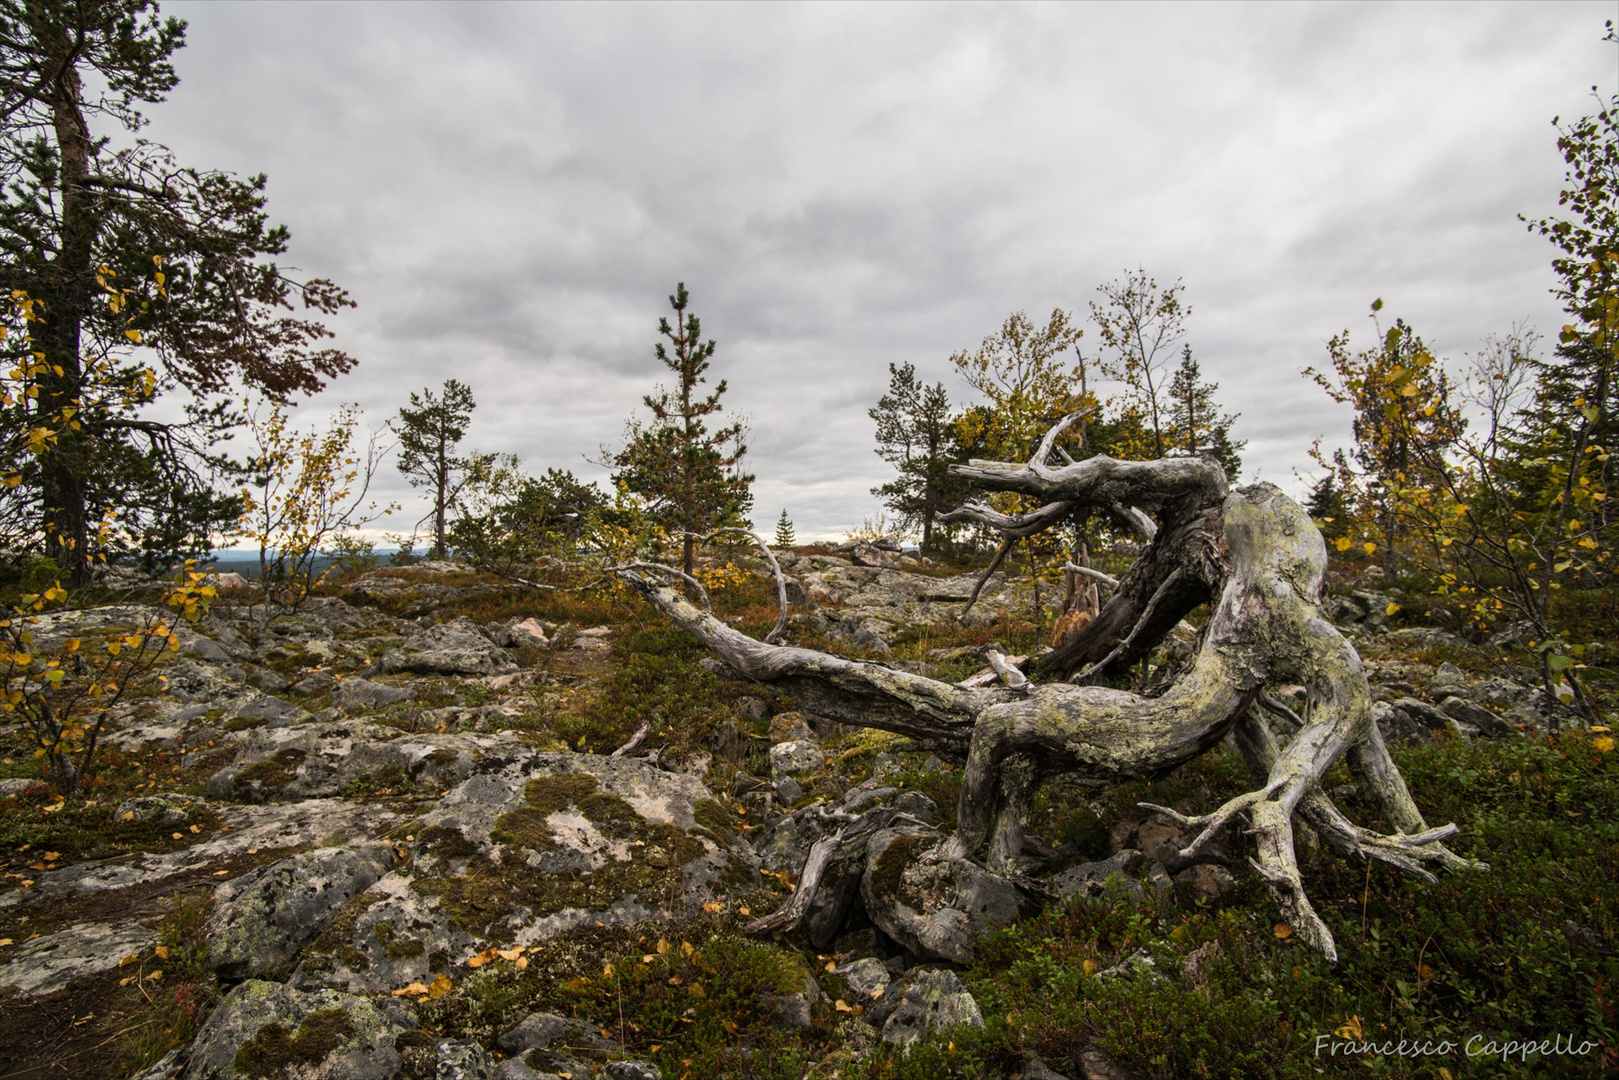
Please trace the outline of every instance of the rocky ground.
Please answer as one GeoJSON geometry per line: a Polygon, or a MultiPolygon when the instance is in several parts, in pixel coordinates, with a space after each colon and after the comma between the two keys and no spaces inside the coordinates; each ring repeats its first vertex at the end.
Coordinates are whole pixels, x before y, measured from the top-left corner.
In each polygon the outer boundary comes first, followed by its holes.
{"type": "MultiPolygon", "coordinates": [[[[8,737],[0,816],[44,838],[69,818],[96,837],[91,858],[24,842],[0,851],[0,1078],[56,1075],[158,1078],[658,1077],[657,1044],[630,1037],[622,1001],[613,1016],[585,983],[615,976],[608,957],[644,951],[641,967],[669,966],[665,988],[721,970],[706,944],[668,940],[700,929],[718,942],[744,941],[743,926],[784,903],[813,843],[837,835],[832,864],[794,936],[760,945],[780,955],[745,1001],[818,1076],[831,1076],[879,1042],[907,1045],[980,1015],[955,973],[984,931],[1047,904],[1144,889],[1187,903],[1219,900],[1247,871],[1220,847],[1192,866],[1177,858],[1186,836],[1145,813],[1115,816],[1092,843],[1030,838],[1025,878],[1002,879],[961,861],[927,858],[945,841],[954,807],[928,796],[956,767],[921,747],[847,730],[736,686],[697,753],[671,754],[658,739],[621,754],[585,753],[559,737],[555,719],[612,670],[626,625],[579,626],[521,614],[481,622],[453,611],[489,585],[450,565],[368,577],[277,617],[227,595],[184,639],[162,689],[125,706],[110,744],[118,759],[155,775],[107,795],[57,801],[8,737]],[[137,1069],[129,1055],[153,1057],[175,1030],[190,1039],[137,1069]],[[511,987],[539,988],[517,1002],[511,987]]],[[[1502,668],[1483,678],[1409,655],[1462,644],[1427,628],[1387,629],[1388,598],[1371,581],[1332,600],[1331,615],[1362,641],[1383,727],[1390,739],[1515,738],[1554,712],[1524,669],[1502,668]]],[[[797,633],[891,659],[897,640],[959,612],[973,579],[936,575],[890,551],[786,557],[797,633]]],[[[139,606],[110,605],[47,621],[39,636],[48,640],[134,622],[139,606]]],[[[944,645],[894,662],[942,678],[976,668],[980,648],[944,645]]],[[[993,578],[972,617],[989,626],[1016,601],[1014,588],[993,578]]],[[[1076,1064],[1085,1076],[1119,1075],[1113,1064],[1092,1055],[1076,1064]]],[[[1139,978],[1151,959],[1133,958],[1112,974],[1139,978]]],[[[669,1025],[707,1023],[695,1005],[669,1025]]],[[[776,1036],[748,1028],[766,1055],[776,1036]]],[[[1032,1061],[1025,1077],[1059,1075],[1032,1061]]]]}

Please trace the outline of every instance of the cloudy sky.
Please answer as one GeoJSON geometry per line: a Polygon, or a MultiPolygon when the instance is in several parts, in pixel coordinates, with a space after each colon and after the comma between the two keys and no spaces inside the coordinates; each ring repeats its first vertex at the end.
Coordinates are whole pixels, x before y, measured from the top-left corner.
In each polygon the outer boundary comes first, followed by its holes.
{"type": "MultiPolygon", "coordinates": [[[[455,377],[471,385],[479,403],[468,445],[604,479],[588,462],[666,374],[653,355],[657,323],[678,280],[718,346],[711,374],[729,382],[725,405],[750,419],[757,522],[767,528],[785,506],[802,536],[839,536],[879,508],[869,489],[887,478],[866,413],[886,387],[888,364],[908,362],[962,403],[972,397],[947,364],[1016,312],[1085,311],[1098,285],[1136,267],[1186,285],[1191,343],[1248,443],[1245,472],[1291,488],[1312,439],[1346,442],[1349,418],[1298,374],[1345,327],[1371,341],[1370,300],[1414,324],[1434,349],[1458,357],[1519,321],[1556,331],[1549,248],[1515,218],[1553,211],[1562,176],[1551,119],[1595,112],[1590,86],[1619,83],[1619,51],[1600,40],[1613,2],[1508,4],[483,5],[165,3],[189,24],[178,88],[144,133],[195,166],[269,175],[270,212],[293,232],[287,264],[345,285],[360,305],[332,323],[360,366],[302,409],[311,423],[338,401],[355,401],[379,424],[415,390],[455,377]]],[[[390,467],[379,490],[416,507],[415,495],[390,467]]]]}

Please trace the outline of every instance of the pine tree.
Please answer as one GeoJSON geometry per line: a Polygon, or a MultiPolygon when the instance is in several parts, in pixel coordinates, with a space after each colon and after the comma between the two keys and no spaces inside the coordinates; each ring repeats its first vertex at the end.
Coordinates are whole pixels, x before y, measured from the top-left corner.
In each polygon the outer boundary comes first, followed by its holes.
{"type": "Polygon", "coordinates": [[[476,404],[469,387],[453,379],[446,380],[438,396],[430,388],[410,395],[410,405],[399,410],[399,449],[398,468],[414,487],[425,487],[430,491],[431,509],[427,517],[432,520],[433,558],[440,559],[447,557],[447,516],[464,487],[488,467],[493,455],[456,456],[455,449],[465,434],[476,404]]]}
{"type": "Polygon", "coordinates": [[[632,418],[626,429],[626,446],[611,457],[614,483],[647,500],[649,512],[669,531],[682,533],[682,569],[689,574],[694,565],[694,533],[706,533],[719,526],[744,523],[752,502],[751,485],[755,476],[742,471],[741,461],[746,452],[744,424],[735,422],[710,433],[703,419],[721,411],[720,397],[728,390],[724,379],[706,397],[695,396],[717,346],[713,340],[702,342],[700,319],[686,311],[690,298],[682,282],[669,300],[677,316],[674,324],[660,317],[658,330],[669,342],[656,344],[655,355],[678,379],[674,391],[662,387],[642,400],[653,416],[650,426],[632,418]]]}
{"type": "Polygon", "coordinates": [[[942,382],[929,387],[916,381],[914,365],[908,363],[900,366],[891,365],[889,390],[867,414],[876,422],[877,454],[898,469],[899,477],[871,491],[899,516],[904,529],[920,528],[922,549],[932,548],[936,515],[956,505],[964,495],[964,487],[948,475],[948,465],[961,460],[955,438],[956,425],[942,382]]]}
{"type": "Polygon", "coordinates": [[[784,507],[776,525],[775,538],[775,547],[782,549],[791,549],[796,542],[793,523],[788,516],[784,507]]]}
{"type": "Polygon", "coordinates": [[[1246,441],[1232,441],[1229,431],[1237,416],[1221,413],[1214,397],[1219,385],[1201,380],[1200,366],[1193,356],[1190,345],[1184,345],[1180,364],[1175,371],[1169,386],[1167,448],[1169,455],[1200,456],[1211,457],[1220,463],[1233,483],[1238,479],[1241,467],[1240,450],[1246,446],[1246,441]]]}
{"type": "Polygon", "coordinates": [[[4,422],[34,424],[77,410],[38,456],[13,498],[29,499],[33,537],[75,582],[83,582],[98,520],[115,511],[133,534],[149,533],[153,544],[178,535],[195,547],[231,508],[205,494],[216,470],[219,433],[242,419],[218,404],[253,389],[276,401],[317,389],[355,363],[341,351],[315,347],[329,332],[309,313],[331,313],[351,304],[343,290],[325,281],[294,282],[269,258],[286,251],[287,230],[266,224],[263,175],[247,179],[184,167],[163,146],[143,140],[113,153],[109,135],[134,136],[146,123],[139,106],[161,102],[178,83],[170,57],[184,44],[184,22],[160,18],[148,0],[0,1],[0,231],[0,289],[39,302],[32,346],[44,355],[44,371],[27,412],[11,410],[4,422]],[[81,408],[111,379],[144,390],[144,400],[171,388],[184,390],[194,404],[184,423],[163,415],[133,415],[128,408],[81,408]]]}

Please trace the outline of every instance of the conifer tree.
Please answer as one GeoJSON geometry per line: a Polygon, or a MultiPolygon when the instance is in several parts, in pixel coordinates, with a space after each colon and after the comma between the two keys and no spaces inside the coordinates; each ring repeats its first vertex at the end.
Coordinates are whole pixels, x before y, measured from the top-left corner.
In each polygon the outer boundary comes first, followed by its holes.
{"type": "Polygon", "coordinates": [[[704,418],[719,413],[727,383],[722,378],[708,396],[697,396],[717,344],[712,340],[702,341],[699,317],[688,313],[689,295],[682,282],[669,300],[676,315],[674,323],[660,317],[658,330],[669,342],[655,345],[655,355],[677,378],[674,390],[662,387],[642,400],[653,416],[649,425],[632,418],[626,426],[626,445],[610,457],[614,483],[647,500],[649,512],[671,533],[682,533],[682,569],[690,575],[694,565],[694,533],[706,533],[720,526],[744,523],[752,504],[751,484],[755,476],[742,471],[745,425],[737,421],[710,432],[704,418]]]}
{"type": "Polygon", "coordinates": [[[1247,441],[1232,441],[1229,431],[1237,416],[1221,413],[1214,397],[1219,384],[1202,381],[1200,366],[1194,357],[1190,345],[1183,345],[1181,361],[1170,382],[1168,408],[1168,453],[1172,456],[1207,456],[1219,461],[1233,484],[1238,478],[1241,466],[1240,452],[1247,441]]]}
{"type": "Polygon", "coordinates": [[[210,495],[220,433],[242,419],[223,404],[252,389],[277,402],[320,388],[355,362],[342,352],[317,346],[330,332],[309,314],[330,314],[352,302],[327,280],[294,281],[270,259],[286,250],[288,231],[267,223],[263,175],[247,179],[183,166],[161,145],[133,137],[147,123],[140,107],[161,102],[178,82],[170,57],[184,44],[184,22],[160,17],[150,0],[0,0],[0,290],[24,293],[38,305],[29,347],[43,354],[44,371],[27,408],[7,412],[4,423],[30,425],[77,410],[38,454],[12,499],[28,500],[36,543],[76,582],[83,582],[98,520],[115,511],[139,542],[199,547],[241,507],[210,495]],[[187,418],[75,405],[97,398],[110,380],[144,400],[171,389],[183,389],[192,401],[187,418]],[[129,137],[126,149],[111,150],[111,136],[129,137]]]}
{"type": "Polygon", "coordinates": [[[469,387],[452,378],[447,380],[437,396],[430,388],[410,395],[410,406],[399,409],[399,470],[414,487],[425,487],[430,491],[433,544],[432,558],[443,559],[447,553],[448,514],[465,486],[487,470],[493,455],[456,456],[456,447],[465,435],[476,402],[469,387]]]}
{"type": "Polygon", "coordinates": [[[784,507],[776,525],[775,538],[775,547],[782,549],[790,549],[796,542],[793,523],[789,518],[786,510],[784,507]]]}
{"type": "Polygon", "coordinates": [[[922,549],[932,548],[937,514],[954,507],[964,495],[964,487],[948,475],[949,464],[963,461],[955,436],[956,423],[942,382],[929,387],[916,380],[914,364],[890,365],[890,388],[867,413],[876,423],[877,454],[898,469],[898,478],[871,490],[900,518],[903,528],[920,528],[922,549]]]}

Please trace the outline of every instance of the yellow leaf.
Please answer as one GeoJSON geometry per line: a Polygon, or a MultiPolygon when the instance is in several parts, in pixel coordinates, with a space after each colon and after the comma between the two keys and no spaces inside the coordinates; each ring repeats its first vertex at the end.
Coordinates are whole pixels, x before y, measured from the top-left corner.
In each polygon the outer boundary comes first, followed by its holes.
{"type": "Polygon", "coordinates": [[[145,981],[151,981],[160,980],[164,973],[160,970],[155,970],[145,976],[145,981]]]}
{"type": "Polygon", "coordinates": [[[835,1011],[840,1012],[847,1012],[852,1011],[850,1006],[843,999],[837,999],[834,1004],[835,1011]]]}
{"type": "Polygon", "coordinates": [[[399,989],[391,992],[391,996],[401,997],[419,995],[428,993],[428,987],[420,982],[413,982],[404,988],[399,989]]]}
{"type": "Polygon", "coordinates": [[[0,947],[8,946],[14,943],[12,938],[0,938],[0,947]]]}
{"type": "Polygon", "coordinates": [[[1448,1068],[1441,1066],[1437,1071],[1438,1080],[1454,1080],[1454,1077],[1448,1068]]]}
{"type": "Polygon", "coordinates": [[[154,951],[159,959],[167,960],[169,957],[169,950],[167,946],[159,945],[155,947],[154,951]]]}
{"type": "Polygon", "coordinates": [[[57,803],[52,805],[48,805],[42,808],[42,812],[47,813],[52,813],[62,810],[66,803],[57,803]]]}
{"type": "Polygon", "coordinates": [[[1401,606],[1395,602],[1390,602],[1385,609],[1385,616],[1393,616],[1401,610],[1401,606]]]}
{"type": "Polygon", "coordinates": [[[1363,1035],[1362,1024],[1357,1015],[1351,1015],[1335,1033],[1340,1037],[1347,1040],[1360,1040],[1363,1035]]]}
{"type": "Polygon", "coordinates": [[[1436,970],[1425,964],[1419,964],[1417,970],[1417,974],[1419,981],[1428,981],[1433,979],[1437,975],[1436,970]]]}
{"type": "Polygon", "coordinates": [[[436,999],[445,995],[452,989],[452,983],[446,975],[440,974],[426,990],[429,999],[436,999]]]}
{"type": "Polygon", "coordinates": [[[1366,555],[1371,555],[1375,553],[1377,549],[1377,545],[1372,542],[1366,542],[1361,546],[1366,555]]]}
{"type": "Polygon", "coordinates": [[[529,961],[527,957],[519,957],[514,964],[515,969],[520,971],[525,970],[529,965],[529,961]]]}
{"type": "Polygon", "coordinates": [[[1343,552],[1347,551],[1353,546],[1352,541],[1344,537],[1340,537],[1335,542],[1335,546],[1339,552],[1343,552]]]}
{"type": "Polygon", "coordinates": [[[1083,970],[1087,975],[1092,974],[1097,970],[1097,962],[1093,959],[1086,959],[1083,963],[1083,970]]]}
{"type": "Polygon", "coordinates": [[[139,962],[139,954],[129,954],[122,958],[118,963],[118,967],[121,968],[133,963],[139,962]]]}
{"type": "Polygon", "coordinates": [[[124,336],[129,340],[135,343],[140,343],[142,339],[141,331],[132,328],[125,331],[124,336]]]}
{"type": "Polygon", "coordinates": [[[1280,922],[1274,925],[1273,932],[1274,936],[1280,940],[1284,940],[1292,936],[1293,932],[1292,928],[1284,922],[1280,922]]]}
{"type": "Polygon", "coordinates": [[[1604,753],[1612,751],[1615,745],[1614,739],[1608,736],[1601,736],[1593,741],[1593,748],[1604,753]]]}

